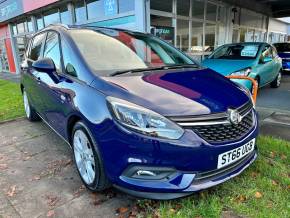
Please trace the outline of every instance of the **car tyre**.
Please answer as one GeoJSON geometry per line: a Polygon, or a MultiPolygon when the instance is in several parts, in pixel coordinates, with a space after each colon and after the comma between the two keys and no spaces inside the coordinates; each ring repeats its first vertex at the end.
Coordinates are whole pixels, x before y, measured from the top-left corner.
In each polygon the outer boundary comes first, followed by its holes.
{"type": "Polygon", "coordinates": [[[27,119],[32,122],[37,121],[41,120],[40,119],[40,118],[34,109],[31,105],[29,101],[29,99],[27,93],[25,89],[23,89],[23,100],[24,108],[26,116],[27,119]]]}
{"type": "Polygon", "coordinates": [[[272,88],[278,88],[281,84],[281,82],[282,74],[280,70],[277,76],[273,82],[270,83],[272,84],[270,84],[272,88]]]}
{"type": "Polygon", "coordinates": [[[94,140],[89,130],[83,122],[79,120],[74,126],[72,132],[72,144],[74,160],[76,166],[80,177],[82,181],[87,188],[92,191],[102,191],[110,187],[111,185],[107,177],[105,172],[103,163],[97,144],[94,140]]]}

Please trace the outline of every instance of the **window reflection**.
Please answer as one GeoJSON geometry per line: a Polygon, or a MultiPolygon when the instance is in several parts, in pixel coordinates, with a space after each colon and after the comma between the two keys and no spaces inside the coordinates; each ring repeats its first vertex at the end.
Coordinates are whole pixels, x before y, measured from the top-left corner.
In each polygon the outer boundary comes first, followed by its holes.
{"type": "Polygon", "coordinates": [[[58,14],[58,9],[53,9],[55,10],[52,10],[48,12],[46,12],[48,13],[44,15],[44,25],[47,26],[50,24],[59,23],[60,21],[59,12],[58,14]]]}
{"type": "Polygon", "coordinates": [[[61,23],[65,24],[69,24],[71,23],[71,19],[70,14],[66,6],[61,8],[60,9],[60,17],[61,23]]]}
{"type": "Polygon", "coordinates": [[[95,1],[97,0],[88,0],[86,1],[87,7],[88,19],[91,19],[103,16],[104,15],[103,2],[104,1],[99,0],[95,1]]]}
{"type": "Polygon", "coordinates": [[[135,7],[135,0],[121,0],[117,1],[119,2],[119,13],[122,13],[130,11],[134,11],[135,7]]]}
{"type": "Polygon", "coordinates": [[[40,15],[41,16],[37,17],[37,29],[39,30],[44,28],[44,25],[42,16],[40,15]]]}
{"type": "Polygon", "coordinates": [[[78,1],[75,5],[75,20],[76,22],[80,22],[85,20],[87,19],[86,14],[86,9],[83,1],[79,2],[78,1]]]}

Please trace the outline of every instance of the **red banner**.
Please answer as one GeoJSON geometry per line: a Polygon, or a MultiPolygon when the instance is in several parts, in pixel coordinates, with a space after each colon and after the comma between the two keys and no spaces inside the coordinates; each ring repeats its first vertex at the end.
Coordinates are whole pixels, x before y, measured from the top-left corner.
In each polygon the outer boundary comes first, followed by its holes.
{"type": "Polygon", "coordinates": [[[23,4],[23,7],[24,13],[37,9],[50,4],[56,2],[60,0],[22,0],[23,4]]]}

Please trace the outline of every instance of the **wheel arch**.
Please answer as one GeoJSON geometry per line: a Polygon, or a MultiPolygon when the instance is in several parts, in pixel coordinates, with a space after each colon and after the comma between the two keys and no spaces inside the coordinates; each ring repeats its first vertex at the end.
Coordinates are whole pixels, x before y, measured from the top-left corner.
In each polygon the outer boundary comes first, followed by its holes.
{"type": "Polygon", "coordinates": [[[78,122],[84,120],[81,117],[81,116],[75,114],[73,115],[72,115],[68,118],[66,132],[68,141],[71,145],[72,139],[72,132],[74,125],[78,122]]]}

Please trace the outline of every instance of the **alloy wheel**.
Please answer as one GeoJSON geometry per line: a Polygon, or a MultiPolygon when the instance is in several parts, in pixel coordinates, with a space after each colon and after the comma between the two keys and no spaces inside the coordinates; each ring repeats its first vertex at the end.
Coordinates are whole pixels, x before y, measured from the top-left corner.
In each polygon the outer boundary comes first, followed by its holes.
{"type": "Polygon", "coordinates": [[[87,136],[83,131],[79,129],[74,133],[73,142],[74,154],[77,167],[80,174],[84,182],[89,185],[93,183],[95,179],[96,173],[96,167],[94,155],[92,146],[87,136]]]}
{"type": "Polygon", "coordinates": [[[30,118],[31,113],[31,109],[29,103],[26,91],[24,91],[23,94],[23,99],[24,107],[27,118],[30,118]]]}
{"type": "Polygon", "coordinates": [[[281,83],[281,80],[282,76],[280,71],[277,77],[277,86],[279,87],[281,83]]]}

